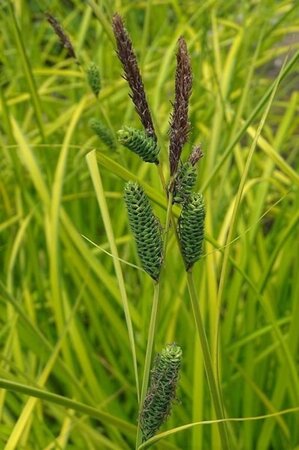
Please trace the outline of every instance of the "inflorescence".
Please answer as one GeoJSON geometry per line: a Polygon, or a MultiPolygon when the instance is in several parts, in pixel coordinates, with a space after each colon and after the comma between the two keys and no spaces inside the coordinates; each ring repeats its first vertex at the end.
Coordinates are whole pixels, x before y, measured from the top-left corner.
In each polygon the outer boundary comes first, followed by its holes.
{"type": "Polygon", "coordinates": [[[170,414],[172,405],[176,397],[176,390],[179,377],[179,373],[181,365],[182,353],[181,347],[174,343],[165,347],[160,354],[156,356],[151,373],[150,383],[143,407],[140,414],[140,422],[143,439],[145,441],[154,436],[170,414]]]}
{"type": "MultiPolygon", "coordinates": [[[[167,190],[169,200],[180,205],[181,212],[177,225],[177,231],[180,247],[186,270],[191,270],[192,266],[201,257],[204,235],[205,208],[202,195],[194,192],[197,176],[197,164],[202,155],[201,146],[195,146],[185,162],[181,161],[182,150],[188,139],[190,125],[188,117],[189,101],[192,89],[192,73],[189,54],[184,37],[178,39],[178,48],[176,58],[175,93],[169,131],[169,163],[170,181],[167,190]]],[[[144,130],[124,126],[117,134],[118,142],[136,154],[145,162],[159,164],[159,148],[156,134],[141,75],[131,40],[120,15],[115,14],[113,18],[113,26],[118,56],[123,68],[124,76],[130,87],[130,95],[144,130]]],[[[140,408],[139,420],[143,442],[155,435],[170,413],[172,404],[176,397],[176,391],[181,363],[182,350],[176,343],[166,346],[154,361],[149,387],[143,403],[140,408]]],[[[124,196],[131,228],[135,241],[142,268],[155,282],[159,282],[164,255],[162,226],[153,212],[149,199],[141,186],[135,182],[128,181],[125,186],[124,196]]],[[[90,126],[103,142],[112,150],[115,146],[115,138],[99,119],[91,119],[90,126]]],[[[91,63],[87,70],[88,83],[97,98],[101,88],[100,72],[95,64],[91,63]]],[[[62,36],[60,28],[53,22],[53,26],[59,36],[67,42],[67,38],[62,36]]]]}
{"type": "Polygon", "coordinates": [[[125,187],[125,194],[124,196],[126,204],[131,228],[136,242],[138,254],[140,258],[143,269],[156,281],[159,279],[163,257],[162,253],[163,249],[161,226],[159,221],[154,215],[148,198],[142,188],[136,183],[132,182],[128,182],[125,187]]]}

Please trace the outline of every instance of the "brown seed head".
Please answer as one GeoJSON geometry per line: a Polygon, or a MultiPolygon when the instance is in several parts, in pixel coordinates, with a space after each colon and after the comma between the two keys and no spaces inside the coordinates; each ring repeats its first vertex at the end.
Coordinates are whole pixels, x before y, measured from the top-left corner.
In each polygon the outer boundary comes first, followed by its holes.
{"type": "Polygon", "coordinates": [[[180,37],[178,41],[177,62],[175,85],[175,98],[173,106],[173,112],[171,117],[170,132],[169,163],[170,161],[170,174],[174,175],[177,170],[180,157],[183,147],[187,140],[190,126],[188,119],[188,111],[189,99],[191,94],[192,84],[192,75],[189,55],[184,37],[180,37]]]}
{"type": "Polygon", "coordinates": [[[201,148],[200,145],[195,145],[197,146],[194,146],[190,155],[188,159],[188,161],[193,165],[191,166],[195,166],[198,161],[203,157],[203,153],[201,148]]]}
{"type": "Polygon", "coordinates": [[[69,57],[74,58],[76,59],[76,55],[72,44],[70,40],[65,31],[57,20],[51,13],[47,12],[46,11],[45,15],[49,23],[58,37],[62,45],[67,51],[69,57]]]}
{"type": "Polygon", "coordinates": [[[155,141],[157,139],[155,133],[152,119],[145,92],[143,83],[134,51],[130,37],[124,26],[123,20],[119,14],[115,14],[112,23],[117,46],[117,53],[124,70],[124,77],[127,81],[131,89],[130,97],[131,97],[144,128],[148,135],[152,137],[155,141]]]}

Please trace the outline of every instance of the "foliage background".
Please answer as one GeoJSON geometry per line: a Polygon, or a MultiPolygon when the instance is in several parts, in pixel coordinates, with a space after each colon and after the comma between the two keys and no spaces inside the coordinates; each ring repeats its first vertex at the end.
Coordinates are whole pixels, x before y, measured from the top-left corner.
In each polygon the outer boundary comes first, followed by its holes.
{"type": "MultiPolygon", "coordinates": [[[[213,356],[220,358],[219,374],[228,417],[244,418],[231,424],[236,449],[299,449],[298,412],[278,413],[299,406],[298,364],[299,318],[298,244],[298,133],[298,83],[299,3],[295,1],[157,1],[41,1],[3,0],[0,5],[1,32],[0,179],[0,310],[1,380],[11,381],[10,388],[0,392],[0,447],[6,449],[129,449],[133,446],[137,412],[136,391],[126,324],[112,258],[86,240],[85,236],[105,250],[111,251],[84,155],[96,147],[99,167],[103,180],[114,237],[121,259],[139,265],[136,250],[130,235],[122,195],[124,179],[134,177],[153,187],[151,195],[157,215],[165,221],[165,203],[156,170],[121,148],[113,152],[96,138],[88,126],[90,117],[99,117],[114,134],[123,125],[139,126],[115,52],[110,22],[114,11],[121,13],[135,45],[161,145],[163,168],[167,171],[167,135],[173,95],[176,41],[183,34],[191,53],[194,81],[190,116],[192,131],[183,155],[187,155],[193,143],[201,142],[205,156],[200,164],[198,188],[203,191],[207,208],[205,255],[196,269],[197,286],[213,356]],[[54,398],[44,402],[20,392],[16,383],[49,391],[110,414],[97,420],[93,413],[55,404],[54,398]],[[45,18],[44,11],[51,11],[70,35],[81,65],[68,58],[45,18]],[[295,58],[279,85],[257,143],[254,138],[269,100],[269,90],[286,59],[295,58]],[[91,60],[100,65],[102,88],[98,102],[87,86],[85,68],[91,60]],[[271,414],[269,418],[245,419],[271,414]],[[215,338],[219,330],[219,349],[215,338]]],[[[174,340],[182,346],[184,355],[178,403],[164,429],[213,418],[208,391],[188,297],[184,270],[172,237],[167,257],[156,335],[156,350],[174,340]]],[[[122,264],[136,341],[138,366],[142,374],[153,284],[143,272],[122,264]]],[[[157,444],[156,448],[196,449],[219,448],[216,425],[200,425],[172,435],[157,444]]]]}

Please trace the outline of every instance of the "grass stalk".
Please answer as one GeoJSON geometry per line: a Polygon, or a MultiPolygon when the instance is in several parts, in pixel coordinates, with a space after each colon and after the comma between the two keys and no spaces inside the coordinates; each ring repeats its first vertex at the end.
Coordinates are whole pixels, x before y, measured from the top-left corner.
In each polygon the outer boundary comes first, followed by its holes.
{"type": "MultiPolygon", "coordinates": [[[[219,420],[224,419],[224,411],[219,390],[213,370],[212,361],[207,338],[204,327],[203,322],[198,304],[197,294],[195,288],[192,270],[187,272],[187,280],[191,303],[198,335],[200,340],[206,374],[208,382],[209,388],[215,411],[216,417],[219,420]]],[[[222,444],[222,450],[229,450],[230,448],[228,437],[227,426],[225,422],[218,422],[219,432],[222,444]]]]}
{"type": "MultiPolygon", "coordinates": [[[[154,338],[155,334],[157,313],[159,300],[160,282],[154,284],[154,291],[152,309],[148,335],[147,345],[144,369],[141,391],[140,402],[140,407],[142,408],[145,398],[148,386],[149,376],[151,365],[154,342],[154,338]]],[[[168,236],[169,229],[172,218],[172,207],[173,195],[170,191],[168,198],[165,226],[163,249],[163,257],[165,261],[167,248],[168,236]]],[[[162,169],[161,164],[158,164],[158,172],[165,195],[167,195],[165,178],[162,169]]],[[[142,435],[139,420],[138,424],[136,440],[136,450],[138,449],[142,442],[142,435]]]]}
{"type": "Polygon", "coordinates": [[[116,426],[118,429],[122,430],[126,433],[131,434],[135,431],[135,426],[113,415],[99,409],[57,394],[35,387],[25,385],[25,384],[6,379],[0,378],[0,387],[9,391],[22,393],[26,395],[40,399],[55,404],[63,406],[64,408],[68,408],[99,420],[103,423],[116,426]]]}
{"type": "MultiPolygon", "coordinates": [[[[166,217],[165,227],[164,244],[164,249],[163,254],[165,259],[166,255],[167,245],[168,239],[168,235],[170,224],[171,222],[174,230],[176,234],[176,230],[174,218],[172,211],[173,199],[173,192],[170,190],[168,193],[166,181],[164,175],[161,165],[160,163],[157,167],[158,169],[158,173],[161,183],[164,192],[167,200],[166,217]]],[[[169,184],[171,187],[173,180],[173,178],[171,177],[169,184]]],[[[177,241],[179,245],[179,242],[178,238],[177,236],[177,241]]]]}
{"type": "Polygon", "coordinates": [[[98,169],[96,157],[96,152],[92,150],[86,157],[88,166],[95,190],[98,203],[101,211],[106,233],[113,257],[113,262],[117,278],[123,305],[124,311],[128,332],[134,369],[136,388],[138,401],[140,401],[138,372],[137,367],[137,361],[136,350],[133,327],[129,308],[129,304],[126,291],[124,279],[114,235],[106,200],[102,181],[99,169],[98,169]]]}
{"type": "Polygon", "coordinates": [[[12,24],[13,31],[16,44],[20,57],[24,71],[28,84],[31,96],[32,101],[32,105],[35,113],[37,124],[40,134],[42,141],[45,141],[45,135],[42,116],[42,113],[39,96],[29,60],[27,55],[21,33],[17,23],[12,3],[8,2],[10,15],[11,16],[12,24]]]}
{"type": "Polygon", "coordinates": [[[168,198],[167,208],[166,217],[165,228],[164,235],[164,239],[163,256],[165,260],[166,256],[167,246],[169,233],[170,223],[172,220],[172,210],[173,194],[174,193],[170,192],[168,198]]]}
{"type": "MultiPolygon", "coordinates": [[[[146,395],[148,384],[151,365],[154,342],[157,314],[159,299],[160,283],[158,282],[154,284],[154,290],[152,308],[149,327],[148,334],[146,353],[144,367],[142,383],[141,389],[140,404],[140,408],[142,408],[146,395]]],[[[139,417],[137,430],[136,441],[136,450],[138,449],[142,442],[142,434],[140,426],[140,417],[139,417]]]]}
{"type": "MultiPolygon", "coordinates": [[[[220,390],[213,369],[212,360],[207,337],[205,331],[198,303],[196,291],[194,285],[193,272],[191,270],[187,272],[187,281],[193,313],[203,355],[204,364],[210,392],[217,419],[221,420],[225,418],[224,410],[220,390]]],[[[172,223],[179,249],[181,250],[179,238],[177,233],[175,220],[172,211],[173,193],[171,189],[168,195],[168,199],[165,230],[164,252],[164,256],[166,255],[167,239],[170,223],[172,223]]],[[[218,423],[219,432],[223,450],[228,450],[230,447],[228,438],[227,425],[224,421],[218,423]]],[[[166,195],[167,195],[165,179],[160,163],[158,166],[158,171],[161,182],[166,195]]],[[[171,186],[173,180],[171,178],[169,185],[171,186]]]]}
{"type": "MultiPolygon", "coordinates": [[[[211,172],[207,178],[204,182],[202,186],[202,192],[205,192],[211,182],[216,176],[230,154],[236,145],[241,139],[246,132],[248,128],[252,123],[259,113],[262,110],[277,88],[277,79],[268,88],[263,96],[254,109],[253,109],[248,118],[242,125],[237,133],[224,151],[211,172]]],[[[279,76],[280,83],[289,73],[299,58],[299,51],[297,51],[291,59],[286,63],[281,72],[279,76]]]]}
{"type": "Polygon", "coordinates": [[[104,31],[110,41],[114,44],[114,38],[112,30],[109,22],[107,19],[106,15],[104,14],[102,9],[98,6],[94,0],[87,0],[87,3],[101,24],[104,31]]]}

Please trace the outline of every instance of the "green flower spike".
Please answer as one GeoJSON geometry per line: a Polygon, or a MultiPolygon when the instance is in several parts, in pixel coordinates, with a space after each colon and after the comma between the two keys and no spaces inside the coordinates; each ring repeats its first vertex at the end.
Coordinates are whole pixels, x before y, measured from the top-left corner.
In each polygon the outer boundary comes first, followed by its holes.
{"type": "Polygon", "coordinates": [[[141,157],[144,161],[157,164],[159,163],[158,156],[159,152],[159,148],[155,140],[149,136],[146,132],[129,127],[124,127],[123,129],[119,130],[117,134],[120,143],[141,157]]]}
{"type": "Polygon", "coordinates": [[[176,391],[181,363],[182,355],[182,351],[180,347],[174,343],[166,346],[161,353],[156,356],[153,368],[151,372],[150,384],[140,415],[140,422],[143,440],[143,442],[154,436],[170,414],[173,401],[176,399],[176,391]]]}
{"type": "Polygon", "coordinates": [[[197,176],[197,172],[196,167],[192,165],[189,161],[188,161],[180,165],[174,181],[173,196],[173,203],[184,203],[190,196],[195,185],[197,176]]]}
{"type": "Polygon", "coordinates": [[[116,149],[116,145],[115,140],[112,134],[108,128],[100,121],[97,119],[94,118],[90,119],[89,124],[90,128],[94,131],[95,134],[97,134],[101,141],[114,151],[116,149]]]}
{"type": "Polygon", "coordinates": [[[149,200],[141,187],[136,183],[132,182],[128,182],[125,187],[125,194],[124,196],[128,212],[130,226],[134,235],[137,247],[138,254],[140,258],[143,269],[157,282],[159,278],[162,264],[163,247],[161,227],[160,223],[153,213],[149,200]]]}
{"type": "Polygon", "coordinates": [[[98,96],[101,89],[101,79],[99,70],[98,66],[95,63],[91,62],[87,69],[87,76],[88,82],[92,91],[96,97],[98,96]]]}
{"type": "Polygon", "coordinates": [[[198,193],[193,193],[187,201],[183,205],[182,211],[178,221],[178,231],[182,253],[186,269],[189,270],[200,257],[202,253],[202,247],[204,236],[204,231],[205,209],[202,195],[198,193]]]}

